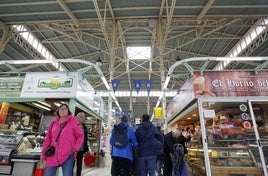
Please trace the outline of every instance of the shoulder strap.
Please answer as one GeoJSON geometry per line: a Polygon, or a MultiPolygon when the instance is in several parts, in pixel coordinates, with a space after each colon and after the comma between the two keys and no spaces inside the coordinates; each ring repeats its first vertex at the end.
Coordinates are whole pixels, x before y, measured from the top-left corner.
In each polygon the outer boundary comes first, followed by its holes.
{"type": "Polygon", "coordinates": [[[57,136],[56,141],[57,142],[61,133],[63,129],[66,125],[68,122],[66,122],[60,129],[60,130],[57,136]]]}
{"type": "MultiPolygon", "coordinates": [[[[54,123],[54,122],[53,120],[49,126],[48,132],[50,132],[52,134],[52,130],[54,123]]],[[[51,135],[51,136],[52,136],[52,135],[51,135]]]]}

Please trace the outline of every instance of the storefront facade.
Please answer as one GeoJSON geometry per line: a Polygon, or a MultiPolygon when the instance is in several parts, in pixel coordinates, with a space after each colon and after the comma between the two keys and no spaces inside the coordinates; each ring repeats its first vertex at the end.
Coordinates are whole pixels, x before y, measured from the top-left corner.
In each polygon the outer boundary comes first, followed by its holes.
{"type": "Polygon", "coordinates": [[[268,131],[268,76],[266,69],[257,73],[253,71],[214,71],[194,72],[181,88],[182,91],[175,97],[173,103],[168,106],[168,111],[170,117],[168,122],[170,126],[182,125],[187,126],[193,131],[193,139],[189,148],[189,152],[186,158],[189,165],[194,173],[198,175],[218,175],[227,176],[237,174],[267,176],[268,131]],[[195,128],[201,126],[199,134],[195,128]],[[199,116],[194,120],[190,120],[194,116],[199,116]],[[178,106],[176,103],[184,102],[178,106]],[[175,116],[174,113],[179,112],[175,116]]]}
{"type": "Polygon", "coordinates": [[[88,129],[91,152],[97,154],[99,153],[100,139],[100,135],[102,131],[102,122],[106,121],[106,116],[105,105],[101,98],[96,95],[94,90],[89,83],[80,76],[78,72],[50,72],[48,73],[41,72],[37,73],[27,73],[22,75],[11,77],[4,77],[0,78],[0,92],[1,96],[0,101],[1,112],[0,121],[0,143],[2,147],[0,151],[1,158],[0,163],[1,168],[0,174],[4,174],[21,175],[23,172],[25,176],[32,175],[35,169],[38,165],[46,130],[54,117],[54,113],[59,105],[63,103],[68,104],[71,112],[74,116],[79,112],[84,112],[89,119],[85,122],[88,129]]]}

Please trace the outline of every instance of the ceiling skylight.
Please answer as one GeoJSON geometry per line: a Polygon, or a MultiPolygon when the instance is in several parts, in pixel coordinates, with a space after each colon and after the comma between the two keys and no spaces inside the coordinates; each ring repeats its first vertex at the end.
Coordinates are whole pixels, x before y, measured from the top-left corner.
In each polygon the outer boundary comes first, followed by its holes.
{"type": "Polygon", "coordinates": [[[128,59],[131,60],[146,60],[150,59],[151,53],[151,47],[127,47],[126,50],[128,59]]]}
{"type": "MultiPolygon", "coordinates": [[[[29,32],[27,28],[23,25],[12,25],[12,26],[19,35],[32,47],[47,60],[51,60],[55,59],[55,56],[41,43],[33,33],[29,32]]],[[[56,63],[52,63],[53,66],[60,71],[64,71],[64,69],[60,64],[56,63]]]]}

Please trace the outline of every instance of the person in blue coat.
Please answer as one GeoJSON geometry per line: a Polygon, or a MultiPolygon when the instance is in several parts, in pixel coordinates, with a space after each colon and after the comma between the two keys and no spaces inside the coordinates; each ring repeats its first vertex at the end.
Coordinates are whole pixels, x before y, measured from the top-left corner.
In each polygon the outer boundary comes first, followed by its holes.
{"type": "Polygon", "coordinates": [[[140,126],[136,129],[135,133],[139,144],[138,151],[139,174],[139,176],[147,176],[147,175],[151,176],[155,176],[157,157],[161,152],[161,150],[164,140],[163,134],[150,122],[150,116],[147,114],[143,114],[142,118],[142,122],[140,126]]]}
{"type": "Polygon", "coordinates": [[[138,146],[138,144],[133,128],[128,125],[128,118],[127,116],[123,116],[121,119],[121,122],[117,124],[115,125],[113,131],[112,129],[112,134],[110,140],[110,145],[112,146],[112,150],[111,154],[112,158],[111,175],[114,176],[124,175],[125,176],[130,176],[131,174],[132,165],[133,159],[133,147],[135,151],[136,150],[138,146]],[[125,147],[117,147],[114,143],[114,131],[116,127],[116,125],[118,125],[120,127],[127,127],[127,131],[128,141],[125,147]]]}

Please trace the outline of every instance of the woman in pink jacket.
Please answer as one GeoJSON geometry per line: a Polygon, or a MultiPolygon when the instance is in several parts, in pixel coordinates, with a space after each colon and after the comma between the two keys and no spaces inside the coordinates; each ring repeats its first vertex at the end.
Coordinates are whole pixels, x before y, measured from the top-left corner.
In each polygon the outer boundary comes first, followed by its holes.
{"type": "Polygon", "coordinates": [[[83,142],[84,136],[82,129],[79,125],[77,119],[72,116],[67,104],[63,104],[56,110],[56,115],[50,124],[43,146],[43,152],[42,150],[40,165],[42,166],[46,166],[46,176],[56,176],[56,172],[58,167],[62,166],[63,176],[73,176],[73,164],[74,164],[77,152],[80,148],[83,142]],[[49,146],[55,146],[55,153],[49,156],[44,153],[49,146]],[[58,136],[59,133],[59,138],[58,136]]]}

